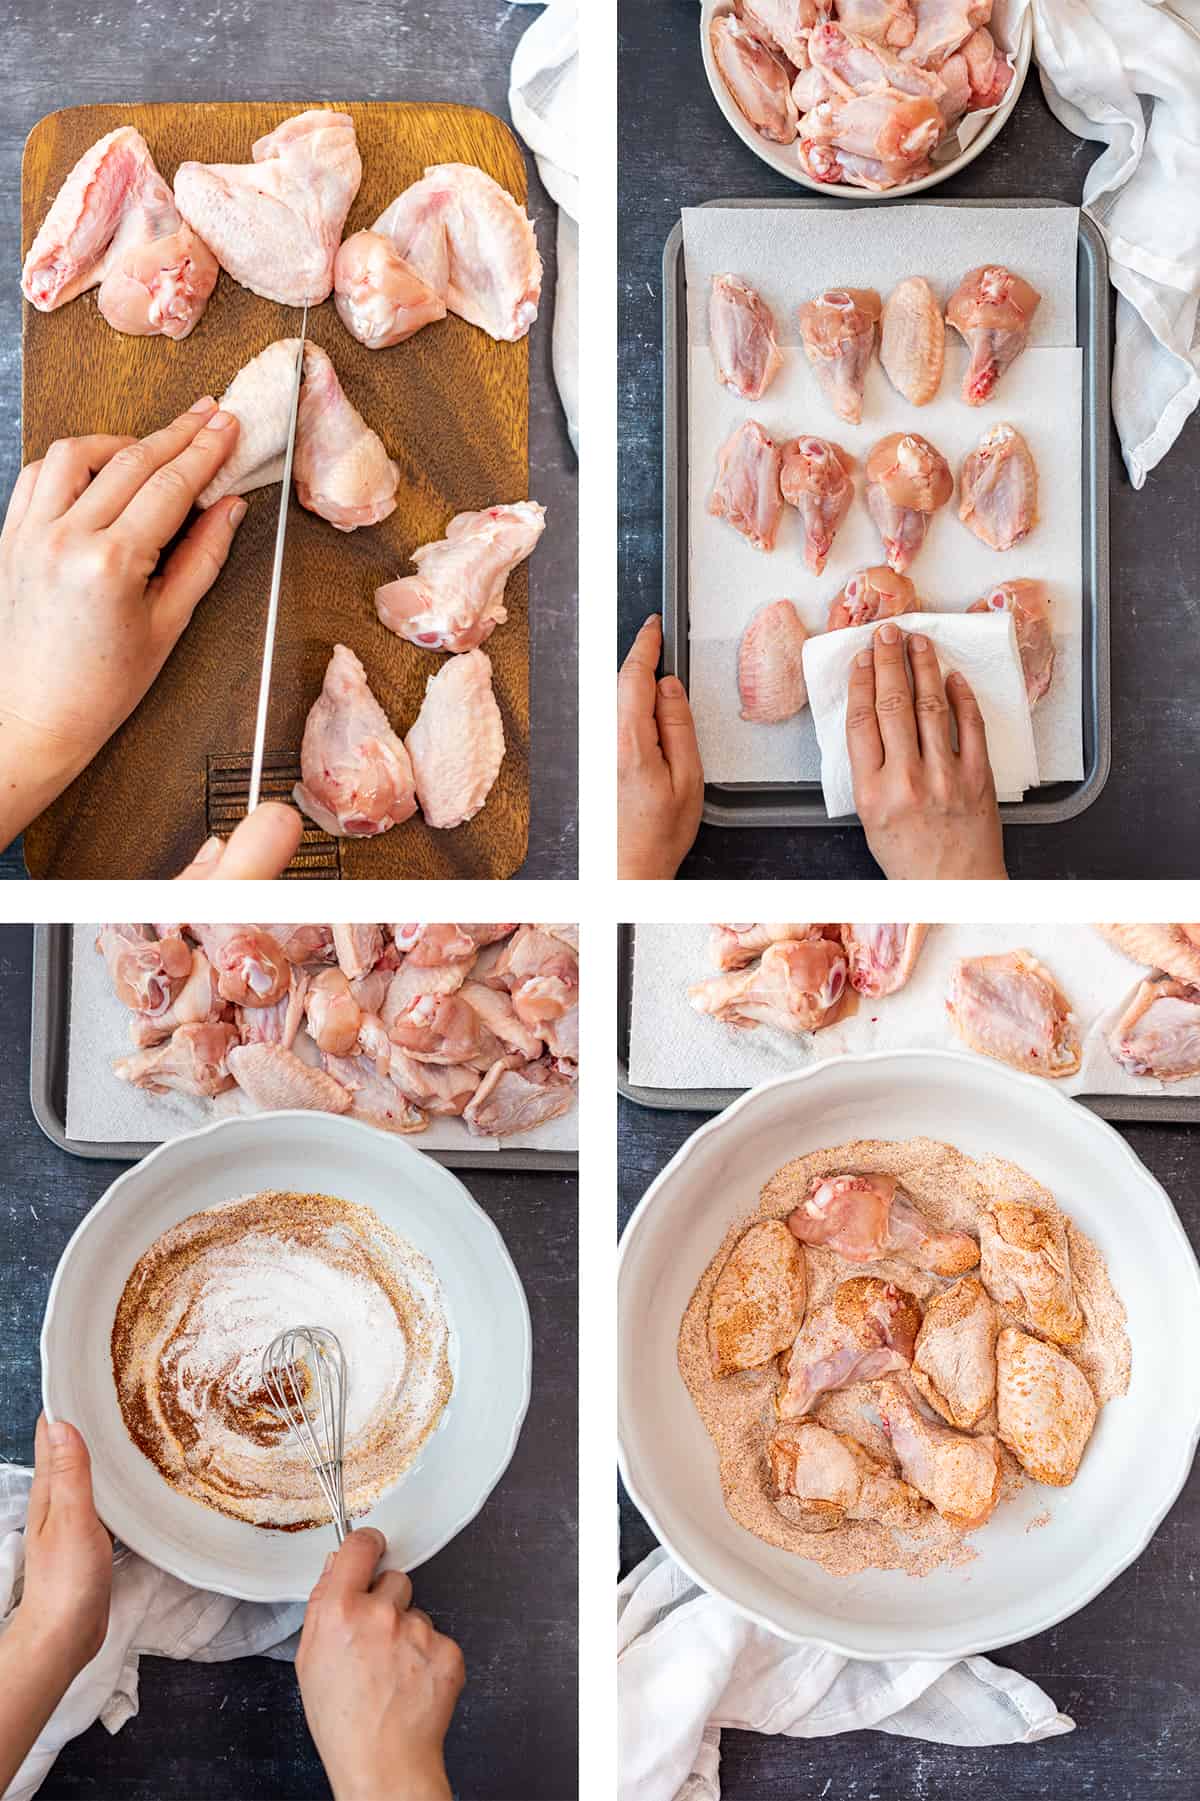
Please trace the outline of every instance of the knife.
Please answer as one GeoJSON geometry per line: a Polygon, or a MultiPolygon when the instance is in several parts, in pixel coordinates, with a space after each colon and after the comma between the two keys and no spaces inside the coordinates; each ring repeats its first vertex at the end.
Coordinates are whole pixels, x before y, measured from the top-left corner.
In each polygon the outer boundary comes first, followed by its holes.
{"type": "Polygon", "coordinates": [[[300,391],[302,382],[308,306],[305,301],[291,401],[288,434],[283,467],[282,482],[261,673],[256,724],[249,789],[248,811],[252,813],[259,803],[273,661],[290,496],[300,391]]]}

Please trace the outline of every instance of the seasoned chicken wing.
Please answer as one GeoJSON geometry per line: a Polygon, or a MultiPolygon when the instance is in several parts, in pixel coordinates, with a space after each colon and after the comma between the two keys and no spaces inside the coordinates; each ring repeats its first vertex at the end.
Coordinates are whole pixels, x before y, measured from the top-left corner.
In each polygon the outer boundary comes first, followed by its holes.
{"type": "Polygon", "coordinates": [[[831,602],[826,629],[833,630],[876,623],[884,619],[924,610],[923,603],[910,578],[880,564],[853,574],[831,602]]]}
{"type": "Polygon", "coordinates": [[[989,400],[1001,375],[1011,366],[1026,347],[1031,323],[1041,297],[1027,281],[1000,265],[986,265],[967,272],[947,307],[947,321],[966,341],[970,357],[963,388],[963,398],[969,405],[980,405],[989,400]]]}
{"type": "Polygon", "coordinates": [[[991,1201],[980,1218],[981,1277],[992,1298],[1015,1313],[1028,1329],[1065,1346],[1077,1342],[1086,1324],[1076,1297],[1071,1269],[1066,1220],[1062,1214],[1031,1201],[991,1201]]]}
{"type": "Polygon", "coordinates": [[[1082,1058],[1080,1038],[1070,1004],[1048,970],[1027,951],[1018,951],[964,959],[955,968],[946,1009],[953,1025],[971,1049],[1037,1075],[1063,1079],[1078,1072],[1082,1058]]]}
{"type": "Polygon", "coordinates": [[[880,296],[873,290],[833,289],[826,290],[799,308],[799,322],[804,349],[827,400],[839,417],[851,423],[861,422],[866,374],[875,345],[881,310],[880,296]]]}
{"type": "Polygon", "coordinates": [[[1171,1082],[1200,1074],[1200,988],[1163,976],[1141,983],[1111,1035],[1110,1044],[1114,1056],[1131,1074],[1171,1082]]]}
{"type": "Polygon", "coordinates": [[[834,1530],[846,1520],[869,1520],[903,1529],[917,1525],[929,1507],[919,1494],[854,1438],[831,1430],[812,1419],[780,1423],[766,1447],[771,1491],[776,1509],[791,1523],[811,1532],[834,1530]]]}
{"type": "Polygon", "coordinates": [[[983,1526],[999,1500],[1002,1470],[998,1440],[991,1435],[967,1436],[926,1415],[902,1382],[890,1377],[875,1388],[875,1401],[906,1481],[930,1502],[944,1519],[963,1532],[983,1526]]]}
{"type": "Polygon", "coordinates": [[[769,724],[780,723],[796,715],[809,703],[803,664],[803,648],[809,636],[791,600],[779,600],[759,610],[742,635],[738,656],[738,681],[742,719],[769,724]]]}
{"type": "Polygon", "coordinates": [[[848,962],[851,986],[858,992],[873,998],[883,997],[898,991],[909,981],[929,928],[921,924],[842,924],[840,931],[848,962]]]}
{"type": "Polygon", "coordinates": [[[894,433],[877,442],[868,456],[866,498],[868,509],[882,539],[888,566],[899,574],[908,569],[923,544],[931,515],[948,501],[953,491],[953,478],[945,458],[927,439],[915,433],[894,433]]]}
{"type": "Polygon", "coordinates": [[[787,1227],[802,1243],[823,1246],[852,1262],[867,1263],[891,1256],[942,1276],[953,1276],[978,1264],[979,1244],[968,1233],[938,1230],[905,1193],[894,1176],[850,1173],[818,1178],[803,1202],[788,1215],[787,1227]]]}
{"type": "Polygon", "coordinates": [[[710,1297],[708,1317],[708,1341],[713,1375],[721,1377],[765,1364],[791,1346],[803,1322],[807,1295],[804,1250],[782,1220],[765,1220],[752,1225],[735,1243],[719,1273],[710,1297]]]}
{"type": "Polygon", "coordinates": [[[738,276],[726,273],[712,276],[709,305],[710,338],[720,383],[744,400],[756,401],[762,398],[783,361],[775,336],[775,320],[769,307],[756,290],[738,276]]]}
{"type": "Polygon", "coordinates": [[[1096,1398],[1084,1373],[1058,1349],[1012,1327],[1000,1331],[997,1347],[997,1406],[999,1435],[1036,1482],[1065,1487],[1074,1481],[1098,1413],[1096,1398]]]}
{"type": "Polygon", "coordinates": [[[835,537],[850,508],[854,495],[853,479],[854,459],[835,442],[809,436],[785,442],[781,452],[780,488],[784,501],[798,510],[804,534],[804,555],[806,566],[815,574],[822,573],[835,537]]]}
{"type": "Polygon", "coordinates": [[[779,448],[755,421],[746,421],[736,429],[719,451],[717,477],[707,507],[712,516],[723,518],[761,551],[773,550],[783,505],[780,483],[781,459],[779,448]]]}
{"type": "Polygon", "coordinates": [[[767,1025],[791,1034],[802,1034],[832,1023],[840,1010],[846,992],[846,961],[841,947],[827,940],[771,944],[755,967],[740,973],[718,976],[688,988],[688,998],[694,1008],[739,1029],[767,1025]]]}
{"type": "Polygon", "coordinates": [[[917,1338],[911,1372],[912,1380],[926,1401],[953,1426],[964,1430],[973,1427],[991,1407],[996,1387],[996,1342],[1000,1324],[996,1308],[981,1280],[975,1275],[965,1275],[928,1302],[917,1338]]]}
{"type": "Polygon", "coordinates": [[[798,1419],[811,1412],[824,1393],[882,1377],[910,1366],[921,1315],[919,1305],[910,1293],[877,1278],[863,1275],[838,1284],[829,1303],[809,1314],[795,1340],[785,1366],[785,1381],[776,1398],[777,1414],[784,1420],[798,1419]]]}

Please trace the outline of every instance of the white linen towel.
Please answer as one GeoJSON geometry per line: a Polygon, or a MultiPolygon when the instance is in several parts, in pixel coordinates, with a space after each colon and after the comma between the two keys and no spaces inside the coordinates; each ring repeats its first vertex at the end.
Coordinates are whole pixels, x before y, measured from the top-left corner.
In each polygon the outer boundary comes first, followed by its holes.
{"type": "MultiPolygon", "coordinates": [[[[902,616],[893,621],[903,632],[922,631],[934,645],[943,675],[956,670],[968,680],[982,711],[987,731],[988,748],[1000,800],[1015,800],[1038,781],[1037,751],[1011,614],[1001,613],[982,615],[920,613],[902,616]]],[[[871,645],[877,626],[869,625],[816,634],[803,645],[804,673],[821,755],[821,781],[829,819],[842,818],[854,812],[853,786],[846,742],[847,688],[855,655],[871,645]]]]}
{"type": "Polygon", "coordinates": [[[557,278],[553,332],[554,371],[572,445],[578,453],[578,283],[580,201],[577,158],[578,32],[576,0],[551,0],[542,14],[523,34],[511,66],[509,102],[513,124],[534,154],[542,183],[558,207],[557,278]]]}
{"type": "MultiPolygon", "coordinates": [[[[618,1587],[618,1801],[719,1801],[720,1734],[722,1727],[807,1738],[865,1729],[954,1745],[1027,1744],[1069,1732],[1075,1726],[1033,1682],[980,1656],[952,1662],[860,1662],[823,1649],[778,1638],[701,1589],[659,1547],[618,1587]]],[[[803,1750],[797,1751],[795,1793],[806,1794],[803,1750]]]]}
{"type": "MultiPolygon", "coordinates": [[[[193,1588],[122,1547],[116,1552],[109,1624],[103,1647],[72,1684],[4,1795],[4,1801],[29,1801],[45,1779],[62,1747],[98,1720],[113,1734],[138,1712],[138,1667],[141,1654],[213,1662],[257,1655],[292,1661],[305,1609],[302,1604],[248,1603],[193,1588]]],[[[23,1585],[25,1522],[32,1470],[0,1463],[0,1636],[8,1627],[23,1585]]]]}

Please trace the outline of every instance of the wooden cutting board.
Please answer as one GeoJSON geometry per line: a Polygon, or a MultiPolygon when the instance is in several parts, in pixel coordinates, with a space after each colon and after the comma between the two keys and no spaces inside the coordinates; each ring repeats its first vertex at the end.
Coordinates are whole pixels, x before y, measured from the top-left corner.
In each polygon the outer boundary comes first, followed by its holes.
{"type": "MultiPolygon", "coordinates": [[[[305,721],[335,641],[346,643],[362,658],[372,688],[402,737],[416,717],[427,679],[445,660],[391,635],[374,616],[373,593],[378,584],[408,571],[412,549],[440,537],[454,513],[528,498],[528,342],[499,343],[455,317],[435,324],[398,347],[369,351],[346,332],[330,300],[309,313],[309,336],[330,354],[348,396],[402,469],[396,509],[384,523],[345,535],[292,501],[275,660],[264,795],[290,796],[305,721]]],[[[80,778],[25,834],[26,863],[35,878],[170,877],[185,865],[211,830],[229,831],[244,811],[279,494],[278,484],[254,492],[227,565],[146,699],[80,778]]],[[[23,304],[23,452],[28,462],[58,438],[95,432],[143,434],[160,427],[206,392],[219,397],[237,371],[273,340],[297,333],[300,311],[261,299],[223,272],[202,320],[183,343],[120,335],[103,322],[92,292],[47,315],[23,304]]],[[[375,839],[335,840],[310,824],[289,876],[379,878],[507,878],[525,859],[528,830],[529,663],[526,565],[507,582],[508,619],[486,643],[508,746],[501,773],[481,814],[453,831],[431,830],[419,816],[375,839]]],[[[41,120],[25,144],[22,193],[23,255],[61,183],[84,150],[109,131],[126,122],[142,131],[167,182],[181,161],[248,162],[253,141],[305,107],[299,103],[71,107],[41,120]]],[[[364,171],[345,234],[366,226],[430,164],[458,161],[479,165],[523,203],[527,181],[522,155],[507,125],[488,113],[462,105],[337,102],[354,120],[364,171]]]]}

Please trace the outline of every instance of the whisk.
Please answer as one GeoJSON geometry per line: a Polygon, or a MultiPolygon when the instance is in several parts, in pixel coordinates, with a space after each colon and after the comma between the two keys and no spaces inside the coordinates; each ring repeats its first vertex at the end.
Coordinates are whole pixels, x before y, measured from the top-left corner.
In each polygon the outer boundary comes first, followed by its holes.
{"type": "Polygon", "coordinates": [[[301,1326],[282,1331],[269,1345],[262,1361],[262,1381],[273,1412],[286,1424],[314,1472],[332,1516],[332,1523],[340,1545],[348,1530],[344,1496],[343,1464],[347,1375],[345,1358],[340,1342],[332,1332],[322,1327],[301,1326]]]}

